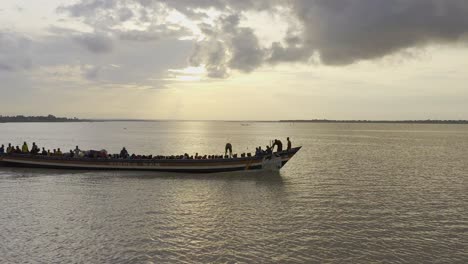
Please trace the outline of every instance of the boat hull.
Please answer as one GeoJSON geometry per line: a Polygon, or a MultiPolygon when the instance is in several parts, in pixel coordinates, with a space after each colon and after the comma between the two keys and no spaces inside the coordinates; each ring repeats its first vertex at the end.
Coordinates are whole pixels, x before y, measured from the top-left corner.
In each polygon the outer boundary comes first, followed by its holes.
{"type": "Polygon", "coordinates": [[[0,156],[0,165],[10,167],[41,168],[78,170],[102,170],[113,171],[117,170],[126,171],[148,171],[171,172],[196,173],[207,173],[252,170],[278,170],[282,167],[299,151],[300,147],[288,151],[278,152],[273,154],[260,157],[232,158],[226,159],[204,159],[200,160],[170,159],[112,159],[76,158],[52,157],[16,154],[0,156]]]}

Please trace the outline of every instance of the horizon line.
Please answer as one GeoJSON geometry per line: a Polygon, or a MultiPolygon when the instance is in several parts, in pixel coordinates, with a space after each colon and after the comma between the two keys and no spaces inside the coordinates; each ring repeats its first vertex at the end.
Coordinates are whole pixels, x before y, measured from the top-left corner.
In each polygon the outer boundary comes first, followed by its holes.
{"type": "Polygon", "coordinates": [[[55,122],[246,122],[244,123],[265,122],[302,123],[441,123],[468,124],[468,119],[389,119],[295,119],[263,120],[251,120],[233,119],[229,120],[215,119],[151,119],[141,118],[143,119],[135,118],[78,118],[56,117],[52,115],[46,116],[26,116],[22,115],[10,116],[6,116],[0,115],[0,123],[4,119],[11,119],[3,122],[48,122],[46,121],[55,122]],[[18,121],[14,120],[16,117],[18,121]]]}

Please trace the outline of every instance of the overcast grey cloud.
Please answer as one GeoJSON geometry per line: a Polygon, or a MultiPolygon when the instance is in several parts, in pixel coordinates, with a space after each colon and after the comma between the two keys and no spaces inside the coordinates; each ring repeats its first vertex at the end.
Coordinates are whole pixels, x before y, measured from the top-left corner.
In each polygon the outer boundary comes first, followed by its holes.
{"type": "MultiPolygon", "coordinates": [[[[432,0],[305,0],[280,1],[218,0],[192,0],[150,1],[134,1],[138,5],[152,9],[156,13],[172,9],[176,10],[197,21],[202,13],[209,9],[215,9],[223,14],[214,25],[199,24],[206,38],[197,43],[191,61],[196,64],[205,64],[212,76],[226,77],[231,69],[249,72],[266,63],[297,62],[308,63],[316,56],[320,63],[331,65],[347,65],[358,61],[376,59],[411,48],[420,47],[436,43],[453,43],[461,41],[468,32],[468,3],[464,0],[448,0],[444,1],[432,0]],[[240,26],[239,21],[227,21],[231,19],[238,19],[247,11],[261,11],[276,12],[279,8],[290,11],[291,30],[281,42],[275,42],[266,47],[259,46],[257,37],[252,29],[240,26]]],[[[73,15],[96,14],[97,10],[109,10],[130,1],[111,2],[100,0],[84,1],[68,7],[73,15]]],[[[143,37],[135,37],[133,39],[146,39],[143,37]]]]}
{"type": "Polygon", "coordinates": [[[32,67],[32,62],[29,55],[31,47],[31,40],[23,35],[12,32],[0,32],[0,71],[14,71],[28,69],[32,67]]]}
{"type": "MultiPolygon", "coordinates": [[[[187,58],[187,62],[194,66],[204,65],[210,77],[226,78],[233,69],[243,72],[251,72],[265,64],[277,64],[285,62],[304,63],[316,62],[328,65],[348,65],[359,61],[377,59],[409,49],[440,43],[455,43],[466,40],[468,29],[468,2],[464,0],[353,0],[300,0],[282,1],[248,0],[82,0],[72,4],[58,7],[57,11],[80,21],[90,27],[94,32],[74,32],[69,34],[74,41],[91,53],[104,54],[113,52],[116,41],[149,42],[181,38],[195,38],[193,29],[173,21],[169,22],[167,18],[172,11],[177,11],[186,16],[204,36],[194,41],[193,53],[187,58]],[[280,41],[261,44],[253,25],[242,24],[249,12],[262,11],[272,14],[281,13],[289,29],[280,41]],[[213,21],[206,23],[208,14],[213,15],[213,10],[217,11],[213,21]],[[123,26],[128,22],[133,23],[134,27],[123,26]]],[[[18,52],[28,43],[27,39],[13,39],[4,34],[0,38],[5,43],[0,60],[0,70],[7,71],[30,67],[31,63],[27,57],[18,52]],[[5,52],[6,48],[15,52],[5,52]]]]}
{"type": "Polygon", "coordinates": [[[119,20],[122,21],[126,21],[133,17],[133,11],[130,9],[126,7],[119,9],[118,14],[119,20]]]}
{"type": "Polygon", "coordinates": [[[90,51],[94,53],[106,53],[112,51],[113,47],[113,40],[108,36],[104,33],[93,33],[91,34],[86,33],[75,36],[75,40],[80,44],[90,51]]]}
{"type": "Polygon", "coordinates": [[[84,77],[88,80],[94,81],[98,79],[100,71],[101,71],[101,67],[97,66],[81,66],[81,69],[83,72],[84,77]]]}
{"type": "Polygon", "coordinates": [[[251,28],[243,27],[239,27],[240,19],[239,15],[229,15],[221,18],[212,26],[202,24],[202,29],[206,36],[204,40],[197,43],[194,51],[191,57],[190,61],[194,66],[205,65],[209,76],[215,78],[223,78],[228,76],[230,69],[238,70],[244,72],[251,72],[263,63],[264,51],[260,46],[258,39],[251,28]]]}

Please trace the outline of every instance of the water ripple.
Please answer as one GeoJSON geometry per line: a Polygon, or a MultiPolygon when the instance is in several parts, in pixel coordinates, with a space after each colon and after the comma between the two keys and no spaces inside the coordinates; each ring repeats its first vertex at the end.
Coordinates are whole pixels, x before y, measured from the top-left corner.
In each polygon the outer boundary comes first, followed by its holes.
{"type": "MultiPolygon", "coordinates": [[[[255,142],[263,133],[286,133],[305,146],[280,174],[260,173],[235,173],[217,175],[177,175],[178,174],[118,173],[117,172],[63,172],[50,170],[0,169],[0,263],[468,263],[468,199],[466,149],[468,149],[468,129],[458,125],[455,138],[453,132],[444,133],[442,128],[436,127],[438,132],[426,133],[419,130],[431,129],[431,125],[385,130],[378,126],[368,129],[349,129],[349,126],[324,126],[301,125],[293,128],[276,124],[259,124],[254,131],[239,132],[239,141],[255,142]]],[[[136,134],[135,144],[148,142],[148,137],[156,142],[177,145],[176,138],[186,142],[201,131],[183,134],[165,127],[166,132],[158,134],[158,128],[151,124],[139,124],[143,136],[141,138],[136,134]],[[167,136],[167,128],[177,136],[167,136]]],[[[212,142],[201,143],[195,147],[210,150],[211,145],[224,138],[227,128],[234,124],[224,124],[210,132],[212,142]]],[[[110,128],[98,128],[108,133],[110,128]]],[[[105,136],[99,142],[106,142],[105,136]]]]}

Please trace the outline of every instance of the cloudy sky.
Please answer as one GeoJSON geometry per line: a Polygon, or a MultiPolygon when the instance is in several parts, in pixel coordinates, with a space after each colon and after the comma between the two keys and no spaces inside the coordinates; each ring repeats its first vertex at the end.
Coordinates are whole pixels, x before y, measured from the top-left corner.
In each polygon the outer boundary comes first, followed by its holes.
{"type": "Polygon", "coordinates": [[[44,115],[50,113],[61,116],[88,118],[108,118],[246,120],[308,119],[468,119],[468,0],[180,0],[79,0],[74,2],[58,0],[1,0],[0,5],[0,115],[44,115]]]}

